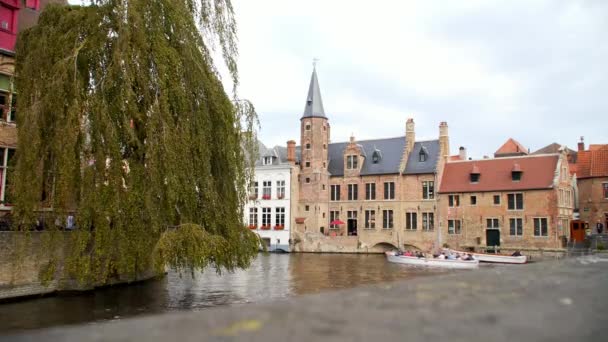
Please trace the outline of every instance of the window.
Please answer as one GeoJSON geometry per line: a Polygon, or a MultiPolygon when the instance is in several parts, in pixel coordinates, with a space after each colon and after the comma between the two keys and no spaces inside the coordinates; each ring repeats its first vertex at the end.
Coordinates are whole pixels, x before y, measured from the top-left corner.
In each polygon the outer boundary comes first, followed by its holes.
{"type": "Polygon", "coordinates": [[[286,184],[284,180],[280,180],[278,181],[277,182],[277,198],[280,199],[284,199],[285,197],[285,184],[286,184]]]}
{"type": "Polygon", "coordinates": [[[425,231],[433,231],[434,229],[434,213],[429,213],[422,213],[422,229],[425,231]]]}
{"type": "Polygon", "coordinates": [[[493,195],[493,204],[496,205],[500,205],[501,201],[501,196],[499,195],[493,195]]]}
{"type": "Polygon", "coordinates": [[[424,150],[421,149],[419,153],[419,162],[425,162],[427,159],[427,155],[424,150]]]}
{"type": "Polygon", "coordinates": [[[308,212],[310,208],[309,205],[305,205],[305,211],[308,212]]]}
{"type": "Polygon", "coordinates": [[[258,208],[254,207],[253,208],[249,208],[249,225],[252,226],[256,226],[257,228],[258,222],[258,208]]]}
{"type": "Polygon", "coordinates": [[[258,182],[253,182],[252,186],[250,190],[250,199],[257,199],[259,194],[258,189],[258,182]]]}
{"type": "Polygon", "coordinates": [[[434,181],[423,181],[422,184],[423,199],[434,199],[434,181]]]}
{"type": "Polygon", "coordinates": [[[332,222],[335,220],[339,220],[339,211],[330,211],[329,220],[330,224],[330,228],[338,228],[334,225],[331,225],[331,221],[332,222]]]}
{"type": "Polygon", "coordinates": [[[448,197],[448,201],[449,207],[459,207],[460,205],[459,199],[459,195],[449,195],[448,197]]]}
{"type": "Polygon", "coordinates": [[[349,155],[351,156],[347,156],[347,169],[357,169],[358,167],[358,160],[357,156],[353,155],[349,155]]]}
{"type": "Polygon", "coordinates": [[[534,236],[539,237],[549,236],[548,235],[548,223],[547,218],[534,218],[534,236]]]}
{"type": "Polygon", "coordinates": [[[14,166],[13,158],[16,150],[11,148],[0,148],[0,199],[4,205],[8,205],[13,203],[11,196],[10,190],[10,186],[11,180],[10,178],[12,173],[10,171],[14,166]]]}
{"type": "Polygon", "coordinates": [[[608,199],[608,183],[604,183],[602,184],[603,186],[603,197],[606,199],[608,199]]]}
{"type": "Polygon", "coordinates": [[[358,185],[356,184],[348,184],[348,199],[349,201],[353,201],[358,200],[358,185]]]}
{"type": "Polygon", "coordinates": [[[264,165],[271,165],[272,163],[272,157],[268,156],[264,157],[263,156],[262,163],[264,165]]]}
{"type": "Polygon", "coordinates": [[[508,210],[523,210],[523,194],[521,193],[516,193],[512,194],[508,194],[508,210]]]}
{"type": "Polygon", "coordinates": [[[311,181],[309,177],[308,177],[306,178],[305,179],[305,183],[307,183],[307,184],[311,182],[309,181],[311,181]]]}
{"type": "Polygon", "coordinates": [[[375,200],[376,198],[376,188],[375,183],[367,183],[366,186],[366,200],[375,200]]]}
{"type": "Polygon", "coordinates": [[[479,182],[480,174],[478,173],[471,173],[470,176],[470,182],[473,183],[477,183],[479,182]]]}
{"type": "Polygon", "coordinates": [[[8,110],[9,112],[8,100],[9,96],[7,93],[1,92],[0,93],[0,111],[1,119],[5,121],[8,121],[9,117],[8,110]]]}
{"type": "Polygon", "coordinates": [[[523,222],[522,218],[511,218],[509,219],[510,231],[510,235],[513,236],[522,236],[523,234],[523,222]]]}
{"type": "Polygon", "coordinates": [[[520,171],[512,171],[512,181],[519,181],[521,180],[522,172],[520,171]]]}
{"type": "Polygon", "coordinates": [[[262,191],[263,191],[262,195],[262,199],[267,200],[271,199],[271,192],[272,182],[270,181],[263,181],[263,187],[262,191]]]}
{"type": "Polygon", "coordinates": [[[477,203],[477,197],[475,195],[471,195],[470,198],[470,204],[471,206],[475,206],[477,203]]]}
{"type": "Polygon", "coordinates": [[[331,185],[330,187],[331,197],[331,201],[340,201],[340,185],[331,185]]]}
{"type": "Polygon", "coordinates": [[[395,183],[393,182],[385,182],[384,185],[384,199],[387,200],[391,200],[395,199],[395,183]]]}
{"type": "Polygon", "coordinates": [[[461,220],[448,220],[448,234],[461,234],[461,220]]]}
{"type": "Polygon", "coordinates": [[[311,129],[311,125],[310,123],[306,123],[305,128],[306,131],[310,131],[311,129]]]}
{"type": "Polygon", "coordinates": [[[359,213],[355,210],[353,211],[347,211],[347,219],[357,220],[357,213],[359,213]]]}
{"type": "Polygon", "coordinates": [[[275,225],[278,226],[284,227],[285,223],[285,208],[283,207],[277,207],[275,210],[275,225]]]}
{"type": "Polygon", "coordinates": [[[305,163],[305,167],[308,168],[312,165],[311,164],[310,161],[306,161],[305,163]]]}
{"type": "Polygon", "coordinates": [[[383,229],[392,229],[393,227],[393,210],[383,210],[383,229]]]}
{"type": "Polygon", "coordinates": [[[308,151],[311,147],[311,144],[307,142],[305,146],[308,151]]]}
{"type": "Polygon", "coordinates": [[[376,152],[374,152],[372,156],[372,160],[373,164],[375,164],[379,163],[380,157],[378,153],[376,152]]]}
{"type": "Polygon", "coordinates": [[[365,213],[365,228],[368,229],[375,229],[375,210],[366,210],[365,213]]]}
{"type": "Polygon", "coordinates": [[[408,230],[416,230],[417,228],[417,213],[415,212],[406,212],[406,225],[405,229],[408,230]]]}
{"type": "Polygon", "coordinates": [[[270,227],[271,223],[271,208],[267,207],[263,208],[262,209],[262,226],[265,227],[270,227]]]}
{"type": "Polygon", "coordinates": [[[486,224],[487,229],[499,229],[499,219],[495,218],[491,218],[486,220],[487,222],[487,226],[486,224]]]}

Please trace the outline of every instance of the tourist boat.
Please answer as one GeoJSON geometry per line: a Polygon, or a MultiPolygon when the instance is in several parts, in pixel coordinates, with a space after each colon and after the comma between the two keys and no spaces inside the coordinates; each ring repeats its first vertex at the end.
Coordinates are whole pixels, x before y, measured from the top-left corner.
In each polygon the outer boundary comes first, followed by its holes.
{"type": "Polygon", "coordinates": [[[479,264],[479,260],[469,260],[471,261],[459,260],[442,259],[434,258],[422,258],[406,256],[402,255],[398,255],[393,251],[387,251],[385,254],[389,262],[405,264],[417,266],[436,267],[444,268],[461,269],[472,269],[477,268],[479,264]]]}
{"type": "Polygon", "coordinates": [[[528,257],[523,255],[519,256],[513,256],[501,254],[477,253],[467,252],[463,252],[455,250],[449,249],[443,249],[447,252],[452,253],[463,254],[461,253],[471,254],[473,257],[481,262],[494,263],[517,264],[524,264],[528,261],[528,257]]]}

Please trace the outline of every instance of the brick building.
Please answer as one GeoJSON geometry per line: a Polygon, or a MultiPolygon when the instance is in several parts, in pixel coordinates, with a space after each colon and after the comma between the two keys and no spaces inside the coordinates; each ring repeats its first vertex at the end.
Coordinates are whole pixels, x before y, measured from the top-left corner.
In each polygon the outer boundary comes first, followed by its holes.
{"type": "Polygon", "coordinates": [[[588,222],[594,234],[597,223],[602,223],[604,228],[604,234],[608,225],[608,144],[600,145],[590,145],[586,151],[582,140],[578,145],[576,169],[579,197],[580,216],[582,220],[588,222]]]}
{"type": "Polygon", "coordinates": [[[313,70],[304,112],[300,120],[300,146],[288,145],[288,153],[297,157],[293,164],[299,164],[297,182],[299,194],[296,206],[292,236],[295,251],[323,250],[320,244],[340,241],[341,247],[351,246],[341,251],[362,251],[382,245],[385,249],[410,245],[427,249],[437,240],[437,205],[435,191],[445,161],[449,154],[449,140],[447,123],[441,122],[438,140],[415,141],[415,125],[412,119],[406,120],[405,135],[399,137],[359,141],[352,136],[348,142],[332,143],[330,139],[331,128],[323,107],[316,71],[313,70]],[[330,224],[339,221],[344,224],[330,224]]]}
{"type": "Polygon", "coordinates": [[[440,223],[442,242],[457,248],[477,248],[489,246],[501,246],[511,248],[562,248],[562,236],[568,236],[568,229],[574,206],[574,188],[569,170],[567,154],[564,150],[558,154],[525,155],[488,159],[450,162],[446,164],[439,192],[440,223]]]}
{"type": "Polygon", "coordinates": [[[15,123],[17,114],[16,101],[17,97],[13,85],[13,80],[15,68],[15,45],[18,33],[23,30],[35,25],[42,10],[50,3],[66,4],[67,0],[0,0],[0,216],[11,210],[11,201],[9,188],[11,183],[9,170],[11,166],[11,160],[14,155],[17,144],[17,131],[15,123]]]}

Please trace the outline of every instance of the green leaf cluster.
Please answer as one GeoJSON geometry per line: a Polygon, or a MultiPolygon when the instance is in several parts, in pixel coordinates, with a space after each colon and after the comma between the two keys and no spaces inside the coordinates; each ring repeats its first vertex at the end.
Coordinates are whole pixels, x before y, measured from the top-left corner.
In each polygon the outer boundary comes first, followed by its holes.
{"type": "MultiPolygon", "coordinates": [[[[234,84],[238,85],[236,35],[233,10],[229,0],[96,0],[89,6],[67,6],[49,5],[40,18],[38,25],[20,35],[16,49],[16,88],[19,93],[19,141],[14,186],[16,223],[21,230],[29,229],[44,212],[47,222],[65,222],[66,215],[74,214],[78,228],[71,233],[65,270],[83,282],[105,283],[116,275],[133,277],[155,266],[161,271],[165,265],[194,269],[213,265],[216,269],[246,267],[257,251],[259,241],[255,235],[244,228],[242,209],[246,193],[245,185],[251,175],[250,158],[244,156],[254,141],[252,131],[256,121],[254,108],[248,101],[236,101],[236,89],[231,98],[225,93],[206,41],[217,41],[234,84]]],[[[61,229],[52,224],[46,229],[61,229]]]]}

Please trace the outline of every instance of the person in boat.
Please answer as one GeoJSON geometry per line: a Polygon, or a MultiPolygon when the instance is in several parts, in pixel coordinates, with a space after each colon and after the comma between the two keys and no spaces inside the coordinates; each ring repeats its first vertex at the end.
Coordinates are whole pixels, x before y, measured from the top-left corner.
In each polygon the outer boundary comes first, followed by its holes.
{"type": "Polygon", "coordinates": [[[450,253],[450,254],[447,255],[447,259],[450,260],[456,260],[456,256],[455,255],[450,253]]]}
{"type": "Polygon", "coordinates": [[[437,257],[437,259],[443,260],[446,259],[446,256],[444,252],[441,252],[437,257]]]}
{"type": "Polygon", "coordinates": [[[468,253],[466,261],[467,260],[471,261],[476,259],[475,258],[473,255],[469,254],[468,253]]]}
{"type": "Polygon", "coordinates": [[[510,256],[522,256],[522,255],[519,250],[517,250],[510,256]]]}
{"type": "Polygon", "coordinates": [[[409,250],[408,249],[404,255],[405,256],[412,257],[413,255],[411,251],[409,250]]]}

